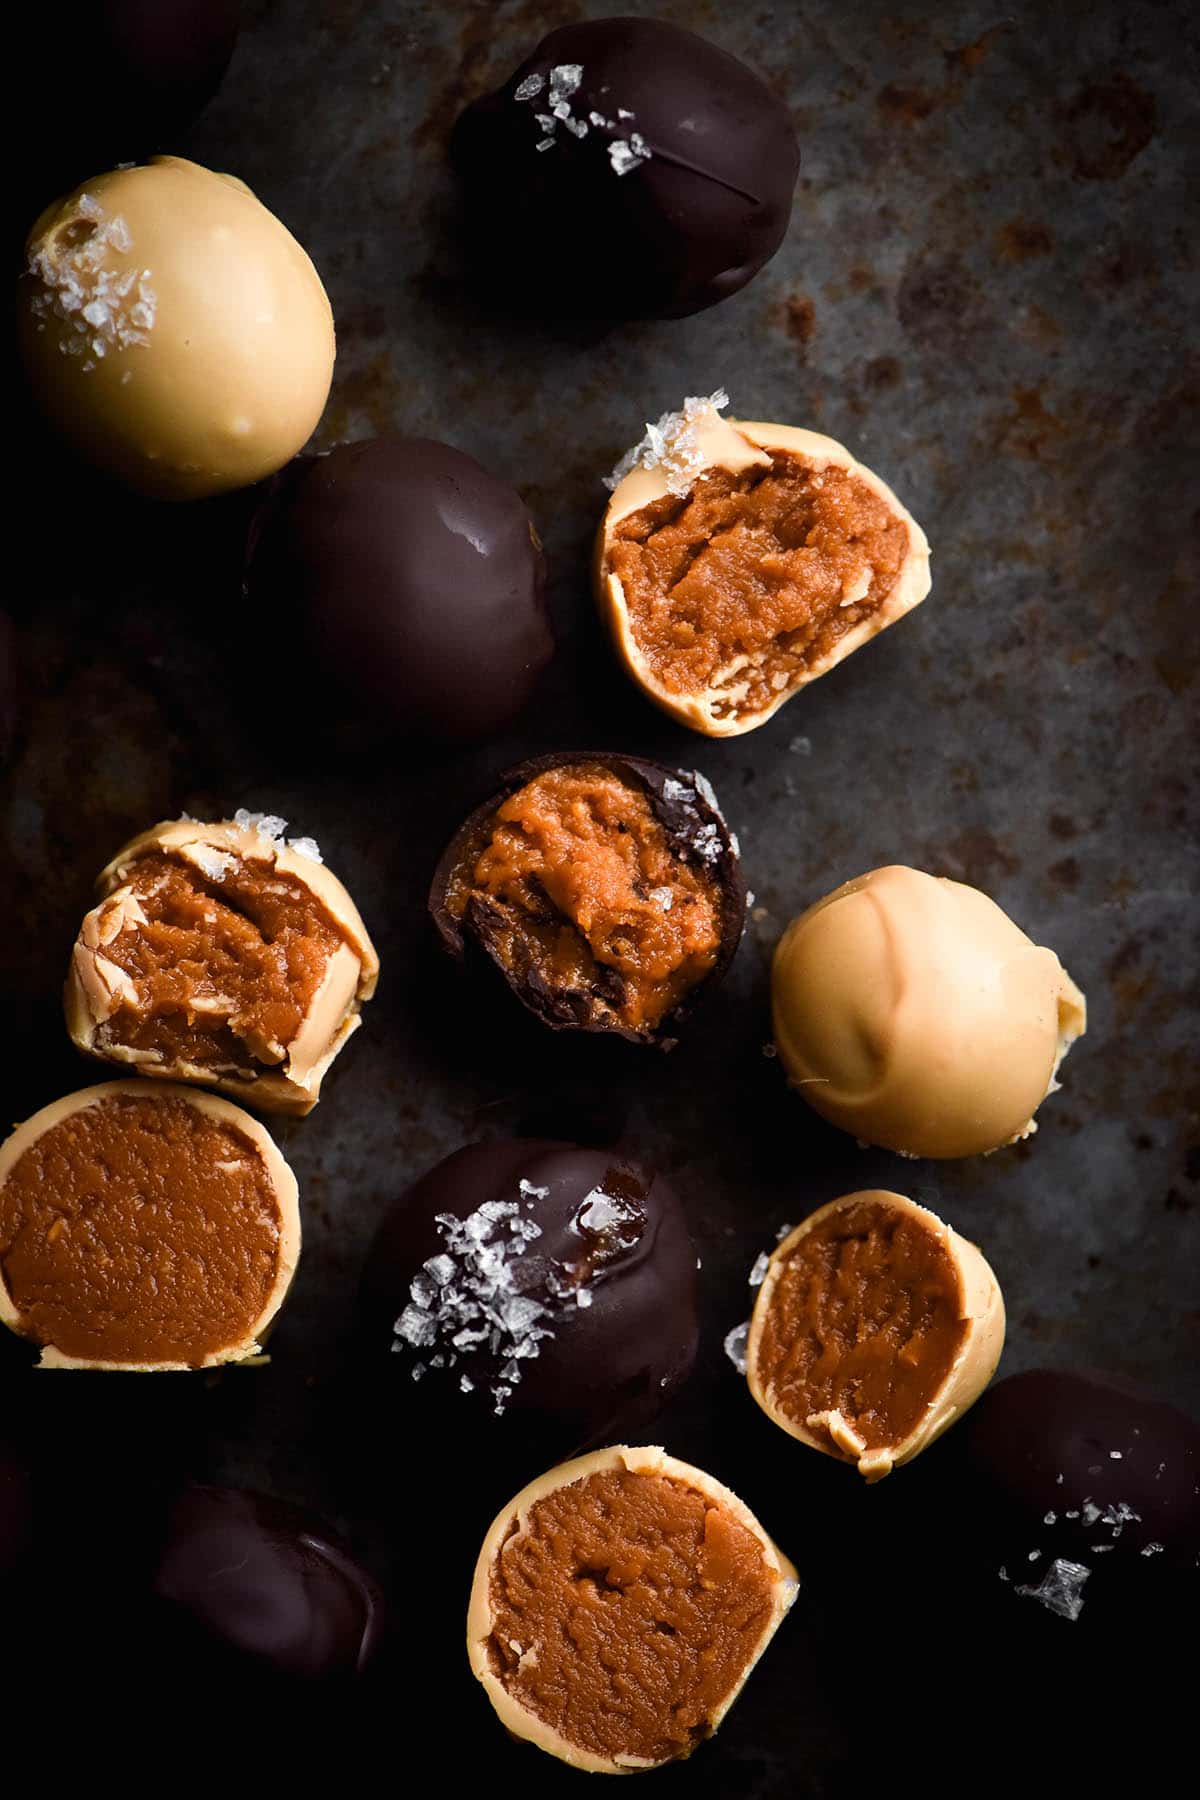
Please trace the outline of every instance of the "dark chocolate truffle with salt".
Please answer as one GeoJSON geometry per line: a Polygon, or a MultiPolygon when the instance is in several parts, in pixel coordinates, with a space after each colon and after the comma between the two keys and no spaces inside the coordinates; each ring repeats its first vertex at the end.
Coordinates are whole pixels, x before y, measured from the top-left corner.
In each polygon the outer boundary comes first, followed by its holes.
{"type": "Polygon", "coordinates": [[[378,1648],[382,1632],[382,1596],[375,1583],[319,1518],[301,1509],[265,1496],[230,1488],[199,1486],[183,1491],[170,1508],[152,1581],[154,1603],[163,1634],[160,1655],[203,1672],[225,1668],[303,1682],[346,1681],[362,1673],[378,1648]]]}
{"type": "Polygon", "coordinates": [[[306,687],[323,689],[326,710],[352,716],[364,733],[456,741],[483,738],[507,726],[522,710],[554,649],[543,598],[544,565],[536,530],[517,492],[459,449],[425,438],[390,436],[339,446],[327,455],[299,460],[285,472],[255,523],[247,573],[247,593],[278,643],[292,644],[292,660],[306,687]]]}
{"type": "Polygon", "coordinates": [[[711,43],[675,25],[653,19],[613,18],[569,24],[546,37],[499,90],[468,107],[455,127],[451,153],[464,190],[471,244],[480,282],[520,310],[613,319],[684,316],[712,305],[742,289],[777,251],[787,230],[799,161],[798,143],[787,107],[749,68],[711,43]]]}
{"type": "Polygon", "coordinates": [[[695,1254],[677,1196],[659,1177],[614,1152],[543,1140],[498,1139],[467,1147],[441,1161],[395,1202],[382,1225],[369,1256],[363,1284],[364,1340],[368,1358],[388,1357],[413,1399],[432,1404],[447,1440],[525,1441],[559,1454],[626,1435],[647,1423],[680,1387],[691,1369],[696,1349],[695,1254]]]}
{"type": "Polygon", "coordinates": [[[1010,1376],[994,1385],[972,1411],[961,1432],[958,1448],[973,1486],[978,1541],[1017,1592],[1070,1619],[1119,1587],[1123,1599],[1137,1602],[1139,1588],[1156,1593],[1159,1580],[1178,1581],[1179,1570],[1190,1570],[1193,1581],[1200,1544],[1200,1425],[1179,1410],[1129,1386],[1086,1373],[1036,1370],[1010,1376]]]}

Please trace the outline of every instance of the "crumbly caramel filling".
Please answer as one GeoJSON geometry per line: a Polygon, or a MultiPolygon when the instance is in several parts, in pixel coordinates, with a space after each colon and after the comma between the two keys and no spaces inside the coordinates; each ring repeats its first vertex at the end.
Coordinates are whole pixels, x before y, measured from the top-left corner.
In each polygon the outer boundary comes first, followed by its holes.
{"type": "Polygon", "coordinates": [[[942,1239],[912,1214],[874,1201],[836,1210],[801,1238],[788,1256],[770,1294],[757,1353],[757,1373],[764,1392],[782,1412],[817,1435],[829,1436],[828,1414],[837,1412],[869,1450],[897,1445],[914,1430],[955,1363],[969,1327],[961,1315],[961,1284],[957,1268],[942,1239]]]}
{"type": "Polygon", "coordinates": [[[721,895],[709,869],[682,859],[644,792],[597,764],[583,763],[552,769],[507,797],[494,816],[485,842],[451,884],[449,909],[485,931],[489,948],[507,971],[594,997],[599,1010],[631,1030],[652,1030],[715,965],[721,942],[721,895]]]}
{"type": "Polygon", "coordinates": [[[490,1595],[494,1621],[488,1651],[492,1671],[521,1704],[574,1745],[597,1755],[658,1761],[685,1755],[710,1732],[712,1715],[739,1685],[770,1621],[778,1576],[766,1563],[757,1537],[707,1496],[671,1477],[606,1469],[553,1492],[533,1505],[523,1530],[514,1525],[492,1568],[490,1595]]]}
{"type": "Polygon", "coordinates": [[[879,610],[894,587],[909,546],[909,527],[864,480],[832,464],[819,469],[799,454],[775,451],[769,469],[758,467],[736,474],[720,469],[708,470],[685,499],[668,495],[621,521],[609,549],[611,567],[622,582],[633,636],[650,673],[673,695],[715,693],[717,717],[760,712],[835,651],[840,640],[879,610]]]}
{"type": "Polygon", "coordinates": [[[140,857],[126,878],[145,918],[131,922],[103,948],[103,956],[129,976],[137,993],[96,1030],[95,1047],[100,1051],[115,1045],[132,1048],[172,1066],[184,1061],[217,1073],[254,1075],[260,1068],[281,1065],[309,1009],[332,955],[346,939],[314,896],[298,882],[278,875],[271,866],[214,850],[212,877],[177,856],[159,852],[140,857]]]}
{"type": "Polygon", "coordinates": [[[269,1300],[277,1274],[281,1232],[280,1204],[258,1148],[237,1128],[171,1096],[157,1099],[114,1096],[69,1114],[41,1135],[16,1162],[0,1190],[0,1265],[24,1335],[76,1358],[122,1363],[181,1362],[194,1365],[245,1340],[269,1300]]]}

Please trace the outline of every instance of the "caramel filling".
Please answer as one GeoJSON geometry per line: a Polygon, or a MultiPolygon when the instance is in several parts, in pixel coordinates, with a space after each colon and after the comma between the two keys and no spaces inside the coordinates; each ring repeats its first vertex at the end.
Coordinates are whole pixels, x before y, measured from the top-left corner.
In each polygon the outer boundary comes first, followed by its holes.
{"type": "Polygon", "coordinates": [[[866,1451],[897,1446],[917,1427],[955,1363],[969,1328],[961,1313],[961,1289],[958,1269],[940,1237],[912,1214],[877,1202],[865,1202],[836,1211],[802,1237],[784,1261],[770,1294],[756,1357],[756,1372],[764,1394],[786,1417],[828,1441],[833,1452],[856,1461],[855,1437],[866,1451]]]}
{"type": "Polygon", "coordinates": [[[909,527],[863,479],[835,466],[815,467],[803,456],[775,451],[769,469],[757,467],[735,474],[719,469],[708,470],[685,499],[668,495],[619,522],[608,552],[612,569],[622,583],[633,637],[648,672],[672,695],[710,695],[717,718],[754,714],[771,705],[836,652],[840,640],[878,612],[892,592],[909,547],[909,527]]]}
{"type": "Polygon", "coordinates": [[[712,1716],[738,1688],[770,1622],[778,1576],[764,1561],[762,1543],[709,1497],[673,1478],[606,1469],[537,1500],[521,1529],[515,1523],[492,1570],[490,1595],[494,1623],[487,1648],[492,1672],[520,1703],[574,1746],[601,1756],[658,1762],[686,1754],[710,1732],[712,1716]]]}
{"type": "Polygon", "coordinates": [[[169,1067],[191,1064],[215,1073],[253,1077],[262,1067],[282,1065],[308,1013],[331,958],[346,939],[312,894],[264,862],[244,861],[228,852],[213,850],[211,877],[179,857],[157,851],[138,859],[125,880],[139,904],[117,935],[100,946],[100,954],[130,979],[116,1012],[96,1029],[95,1050],[124,1046],[169,1067]]]}
{"type": "Polygon", "coordinates": [[[633,1031],[650,1031],[714,968],[721,942],[721,895],[711,872],[682,858],[641,788],[627,784],[599,765],[584,763],[557,768],[535,778],[504,801],[491,821],[487,838],[453,879],[447,898],[448,909],[476,929],[497,961],[518,983],[590,996],[599,1015],[633,1031]]]}
{"type": "Polygon", "coordinates": [[[43,1133],[17,1161],[0,1189],[0,1264],[8,1292],[21,1315],[21,1334],[76,1358],[118,1363],[179,1362],[194,1365],[247,1339],[270,1298],[277,1275],[281,1229],[279,1202],[257,1146],[237,1129],[171,1096],[157,1099],[114,1096],[71,1113],[43,1133]]]}

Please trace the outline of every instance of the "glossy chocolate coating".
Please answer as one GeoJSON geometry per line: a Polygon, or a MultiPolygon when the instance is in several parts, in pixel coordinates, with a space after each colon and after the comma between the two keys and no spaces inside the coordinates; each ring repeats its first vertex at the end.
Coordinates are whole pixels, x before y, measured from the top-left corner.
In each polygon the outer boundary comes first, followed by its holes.
{"type": "Polygon", "coordinates": [[[321,1520],[283,1502],[237,1489],[199,1486],[184,1491],[169,1509],[152,1586],[161,1619],[181,1656],[205,1666],[213,1657],[233,1659],[261,1672],[302,1681],[346,1680],[362,1672],[378,1647],[382,1626],[382,1598],[373,1580],[338,1543],[321,1520]]]}
{"type": "Polygon", "coordinates": [[[507,772],[492,797],[468,816],[450,842],[435,871],[429,895],[429,911],[444,948],[460,962],[476,951],[490,961],[528,1011],[550,1028],[595,1032],[670,1049],[676,1044],[674,1030],[724,975],[736,951],[745,927],[746,898],[738,845],[705,779],[694,772],[672,769],[645,759],[606,752],[577,751],[532,759],[507,772]],[[456,918],[446,902],[457,871],[470,865],[486,842],[496,810],[510,794],[543,773],[577,763],[596,763],[630,785],[642,788],[681,861],[703,862],[717,879],[721,895],[720,920],[721,944],[714,967],[650,1033],[627,1031],[596,1016],[581,993],[555,989],[535,970],[519,972],[505,968],[493,951],[486,916],[470,904],[462,918],[456,918]],[[708,837],[719,847],[715,858],[704,855],[698,847],[708,837]]]}
{"type": "Polygon", "coordinates": [[[518,493],[465,453],[430,439],[390,436],[340,446],[325,456],[302,460],[287,470],[257,522],[247,573],[248,597],[277,626],[281,642],[293,637],[307,685],[324,684],[333,707],[348,707],[381,731],[436,740],[466,740],[488,736],[515,719],[554,650],[543,599],[544,565],[535,529],[518,493]]]}
{"type": "Polygon", "coordinates": [[[682,1385],[692,1366],[698,1337],[694,1293],[696,1257],[679,1201],[664,1181],[614,1152],[543,1140],[497,1139],[461,1149],[435,1166],[392,1205],[381,1226],[366,1264],[363,1287],[364,1355],[374,1366],[387,1359],[402,1390],[397,1405],[432,1407],[440,1429],[458,1442],[525,1441],[549,1456],[620,1438],[648,1422],[682,1385]],[[493,1335],[480,1308],[468,1298],[464,1318],[446,1316],[445,1289],[465,1295],[495,1261],[505,1270],[490,1304],[503,1306],[506,1293],[525,1296],[542,1309],[532,1322],[547,1332],[528,1354],[509,1360],[526,1327],[493,1335]],[[437,1215],[464,1221],[491,1203],[516,1206],[515,1218],[538,1229],[523,1240],[513,1228],[515,1215],[497,1217],[479,1252],[452,1251],[448,1283],[428,1291],[426,1264],[448,1252],[448,1236],[437,1215]],[[404,1310],[423,1296],[433,1309],[437,1330],[423,1333],[417,1320],[407,1337],[393,1331],[404,1310]],[[464,1327],[480,1341],[454,1344],[464,1327]]]}
{"type": "Polygon", "coordinates": [[[1064,1558],[1089,1566],[1094,1578],[1110,1571],[1193,1563],[1200,1548],[1200,1426],[1172,1406],[1092,1375],[1035,1369],[995,1383],[971,1412],[961,1432],[961,1451],[995,1523],[998,1555],[1014,1581],[1037,1582],[1051,1559],[1064,1558]],[[1035,1548],[1043,1553],[1036,1562],[1029,1561],[1035,1548]],[[1161,1547],[1144,1555],[1150,1543],[1161,1547]]]}
{"type": "Polygon", "coordinates": [[[614,18],[568,24],[545,38],[502,88],[467,108],[455,128],[451,152],[465,191],[473,248],[482,282],[522,310],[606,318],[679,317],[701,310],[739,291],[776,252],[787,230],[800,156],[788,109],[751,70],[713,44],[675,25],[651,19],[614,18]],[[559,119],[549,134],[537,116],[553,117],[548,84],[552,68],[582,66],[580,86],[568,96],[571,126],[559,119]],[[609,155],[613,144],[629,144],[636,132],[650,155],[619,175],[609,155]],[[515,91],[541,76],[538,95],[518,100],[515,91]]]}

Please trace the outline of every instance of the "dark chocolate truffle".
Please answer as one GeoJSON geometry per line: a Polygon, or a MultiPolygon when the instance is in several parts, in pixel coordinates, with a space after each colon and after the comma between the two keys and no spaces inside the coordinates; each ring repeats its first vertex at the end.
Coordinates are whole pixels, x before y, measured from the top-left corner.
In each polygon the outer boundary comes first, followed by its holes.
{"type": "Polygon", "coordinates": [[[529,1011],[552,1029],[579,1029],[671,1049],[674,1029],[726,970],[741,938],[746,910],[737,844],[703,775],[607,752],[571,752],[532,760],[506,773],[495,795],[466,819],[442,856],[430,889],[430,912],[445,948],[459,960],[478,955],[490,962],[529,1011]]]}
{"type": "MultiPolygon", "coordinates": [[[[86,7],[69,6],[67,11],[80,13],[74,29],[87,35],[63,50],[64,18],[62,9],[45,9],[22,24],[31,51],[40,46],[52,65],[55,100],[56,153],[78,145],[93,166],[170,148],[169,139],[190,123],[215,92],[231,59],[240,23],[240,0],[90,0],[86,7]]],[[[81,167],[71,172],[77,177],[87,172],[81,167]]]]}
{"type": "Polygon", "coordinates": [[[455,128],[452,151],[469,212],[469,234],[481,281],[521,310],[605,318],[680,317],[712,305],[742,289],[778,250],[787,229],[800,156],[788,108],[750,69],[717,47],[679,26],[651,19],[615,18],[569,24],[547,36],[501,89],[468,107],[455,128]]]}
{"type": "Polygon", "coordinates": [[[202,1667],[229,1658],[267,1674],[308,1681],[351,1678],[362,1672],[378,1647],[382,1629],[382,1597],[373,1580],[338,1542],[321,1520],[292,1505],[239,1489],[195,1486],[179,1496],[169,1510],[152,1589],[174,1650],[202,1667]]]}
{"type": "Polygon", "coordinates": [[[366,728],[437,740],[481,739],[509,724],[525,705],[554,648],[543,599],[544,569],[539,540],[517,491],[456,448],[428,439],[391,436],[339,446],[327,455],[298,462],[286,472],[256,523],[246,585],[252,603],[264,609],[281,643],[293,638],[305,684],[324,685],[328,705],[358,714],[366,728]]]}
{"type": "Polygon", "coordinates": [[[413,1398],[434,1403],[448,1439],[491,1433],[563,1452],[624,1435],[648,1422],[680,1387],[691,1369],[698,1339],[694,1295],[696,1256],[677,1197],[661,1179],[616,1153],[542,1140],[500,1139],[464,1148],[440,1162],[395,1202],[380,1228],[366,1265],[363,1294],[366,1355],[387,1357],[413,1398]]]}
{"type": "Polygon", "coordinates": [[[1082,1616],[1099,1625],[1157,1613],[1184,1577],[1193,1584],[1200,1545],[1200,1426],[1175,1408],[1126,1385],[1090,1374],[1037,1370],[1010,1376],[987,1391],[966,1422],[955,1447],[964,1480],[960,1488],[972,1523],[970,1552],[999,1586],[1070,1621],[1082,1616]]]}

